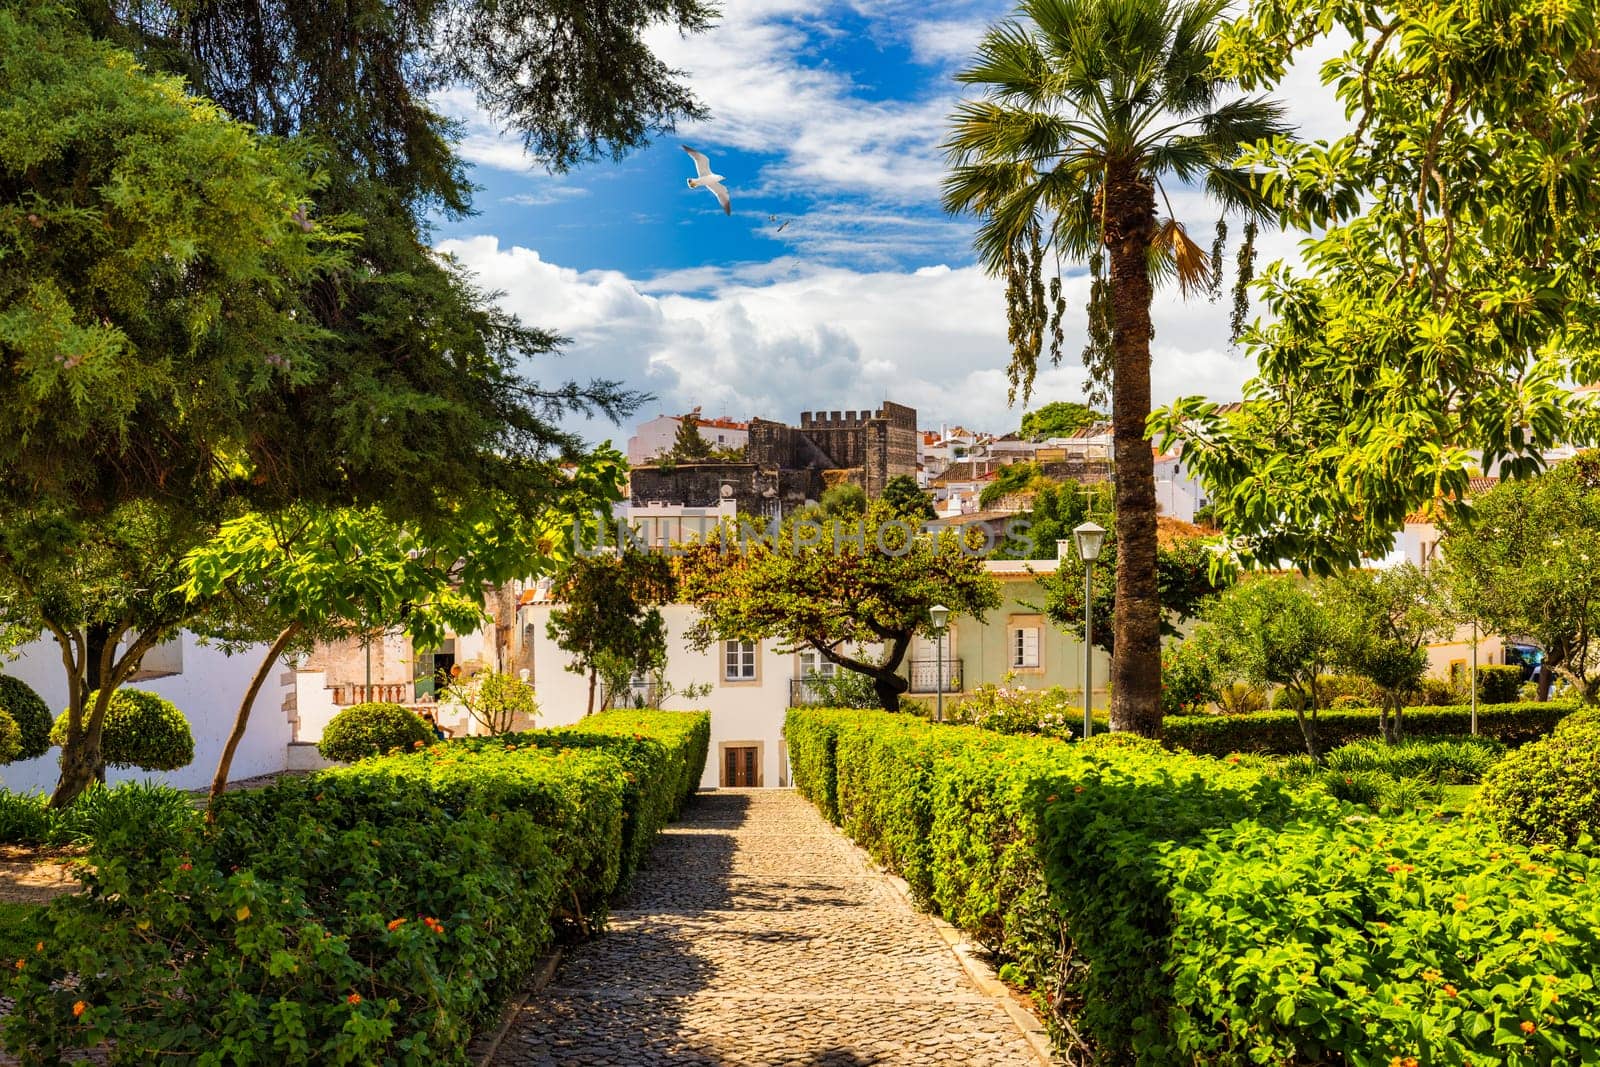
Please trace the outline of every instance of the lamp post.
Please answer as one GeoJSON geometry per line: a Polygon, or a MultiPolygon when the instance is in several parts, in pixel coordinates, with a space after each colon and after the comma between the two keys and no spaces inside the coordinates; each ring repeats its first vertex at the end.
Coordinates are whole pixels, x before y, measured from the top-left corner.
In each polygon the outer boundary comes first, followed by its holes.
{"type": "Polygon", "coordinates": [[[1092,734],[1092,666],[1093,644],[1092,621],[1092,568],[1101,551],[1107,531],[1090,520],[1073,529],[1075,545],[1080,558],[1084,564],[1085,604],[1083,695],[1083,740],[1088,740],[1092,734]]]}
{"type": "Polygon", "coordinates": [[[944,633],[949,611],[947,607],[941,604],[936,604],[930,608],[930,618],[935,631],[936,645],[936,722],[943,722],[942,696],[943,692],[943,649],[944,633]]]}

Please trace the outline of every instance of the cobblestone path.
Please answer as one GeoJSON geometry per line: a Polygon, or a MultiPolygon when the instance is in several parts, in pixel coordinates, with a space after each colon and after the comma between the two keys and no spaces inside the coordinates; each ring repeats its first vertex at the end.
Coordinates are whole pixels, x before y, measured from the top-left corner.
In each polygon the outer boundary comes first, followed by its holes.
{"type": "Polygon", "coordinates": [[[548,989],[532,998],[516,1016],[492,1063],[509,1067],[696,1065],[707,1067],[930,1067],[1035,1067],[1041,1062],[1002,1002],[981,992],[929,919],[919,914],[881,877],[870,872],[857,851],[793,791],[755,790],[702,794],[657,845],[630,896],[619,903],[607,934],[570,952],[548,989]]]}

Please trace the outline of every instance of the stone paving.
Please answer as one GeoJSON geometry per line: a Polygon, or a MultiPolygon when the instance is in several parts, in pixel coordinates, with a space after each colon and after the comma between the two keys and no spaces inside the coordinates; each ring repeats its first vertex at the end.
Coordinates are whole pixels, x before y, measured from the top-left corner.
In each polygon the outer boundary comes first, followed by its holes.
{"type": "Polygon", "coordinates": [[[1003,1002],[979,990],[939,931],[863,861],[861,854],[791,790],[721,791],[696,797],[681,822],[669,829],[613,916],[607,934],[570,952],[550,986],[519,1010],[491,1062],[506,1067],[655,1067],[892,1067],[1037,1067],[1041,1062],[1003,1002]]]}

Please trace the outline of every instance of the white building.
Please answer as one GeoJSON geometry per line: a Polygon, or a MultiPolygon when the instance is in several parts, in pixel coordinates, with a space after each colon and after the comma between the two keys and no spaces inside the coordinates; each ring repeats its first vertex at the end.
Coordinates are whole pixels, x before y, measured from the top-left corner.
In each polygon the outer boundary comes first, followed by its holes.
{"type": "MultiPolygon", "coordinates": [[[[662,454],[671,451],[683,417],[660,415],[637,426],[628,443],[627,456],[630,466],[637,466],[651,463],[662,454]]],[[[712,449],[742,449],[747,445],[749,424],[725,418],[712,419],[698,418],[698,428],[701,436],[712,449]]]]}
{"type": "MultiPolygon", "coordinates": [[[[238,707],[267,647],[257,644],[230,655],[186,632],[147,654],[130,687],[151,691],[171,701],[188,718],[195,743],[195,758],[187,767],[171,772],[107,769],[107,781],[148,780],[185,790],[208,787],[234,723],[238,707]]],[[[293,734],[296,692],[291,671],[280,666],[269,675],[252,707],[246,733],[232,761],[232,778],[239,779],[285,770],[293,734]]],[[[67,682],[59,650],[53,638],[46,638],[24,645],[14,661],[0,666],[0,671],[28,683],[57,713],[67,706],[67,682]]],[[[40,757],[0,766],[0,784],[12,792],[53,791],[59,776],[59,749],[52,749],[40,757]]]]}

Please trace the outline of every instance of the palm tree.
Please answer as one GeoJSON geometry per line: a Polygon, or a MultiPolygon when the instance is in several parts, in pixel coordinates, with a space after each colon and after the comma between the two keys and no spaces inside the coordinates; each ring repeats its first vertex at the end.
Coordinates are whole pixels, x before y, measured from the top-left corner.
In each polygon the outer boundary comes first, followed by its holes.
{"type": "Polygon", "coordinates": [[[1173,216],[1163,180],[1201,187],[1227,211],[1240,211],[1247,220],[1239,273],[1248,280],[1256,220],[1270,218],[1249,173],[1237,166],[1244,147],[1287,131],[1279,105],[1265,98],[1232,96],[1236,84],[1215,71],[1211,57],[1227,0],[1022,0],[1017,17],[989,29],[961,82],[983,88],[983,97],[959,104],[947,148],[953,169],[945,181],[946,210],[980,217],[976,248],[987,269],[1006,278],[1013,353],[1011,385],[1028,396],[1047,335],[1052,360],[1060,360],[1061,326],[1060,263],[1087,261],[1094,276],[1085,362],[1102,391],[1109,377],[1115,453],[1115,531],[1118,544],[1111,719],[1113,727],[1155,737],[1160,731],[1160,615],[1156,568],[1156,505],[1152,451],[1145,431],[1151,404],[1151,303],[1156,283],[1175,279],[1182,291],[1219,290],[1224,224],[1209,258],[1173,216]],[[1046,255],[1054,257],[1056,274],[1045,293],[1046,255]]]}

